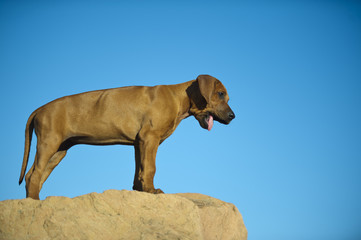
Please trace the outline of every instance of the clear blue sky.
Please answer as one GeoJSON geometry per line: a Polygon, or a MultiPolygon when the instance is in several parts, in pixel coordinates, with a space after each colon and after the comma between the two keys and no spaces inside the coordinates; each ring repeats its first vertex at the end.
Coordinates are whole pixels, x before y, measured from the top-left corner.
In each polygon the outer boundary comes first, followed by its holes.
{"type": "MultiPolygon", "coordinates": [[[[167,193],[194,192],[206,194],[235,204],[242,214],[249,233],[249,240],[319,239],[361,239],[361,3],[356,1],[182,1],[170,3],[166,1],[139,1],[135,4],[117,1],[0,1],[0,73],[1,89],[0,100],[2,136],[0,140],[0,200],[25,198],[24,184],[17,186],[23,156],[25,123],[33,110],[56,98],[85,91],[131,85],[174,84],[194,79],[200,74],[210,74],[220,79],[228,89],[231,105],[237,117],[229,126],[216,123],[211,132],[202,129],[193,117],[184,120],[172,136],[163,143],[158,151],[155,184],[167,193]]],[[[49,196],[74,196],[111,189],[131,189],[134,171],[133,147],[126,146],[95,147],[83,145],[72,148],[44,185],[40,196],[42,200],[49,196]]],[[[36,144],[34,140],[29,163],[33,162],[36,144]]]]}

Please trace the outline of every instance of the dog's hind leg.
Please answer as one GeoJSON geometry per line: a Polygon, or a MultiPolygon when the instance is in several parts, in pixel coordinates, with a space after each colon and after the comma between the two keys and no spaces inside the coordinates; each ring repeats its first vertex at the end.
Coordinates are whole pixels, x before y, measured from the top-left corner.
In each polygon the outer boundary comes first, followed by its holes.
{"type": "Polygon", "coordinates": [[[54,142],[46,138],[46,141],[38,139],[38,143],[37,150],[35,158],[33,165],[29,171],[26,176],[26,187],[27,197],[35,199],[39,199],[40,185],[42,179],[42,175],[43,175],[47,165],[52,156],[57,152],[58,144],[54,144],[54,142]]]}
{"type": "Polygon", "coordinates": [[[55,153],[53,155],[50,159],[46,166],[44,171],[42,174],[39,187],[39,193],[42,188],[43,184],[47,179],[53,170],[60,162],[65,156],[67,152],[66,150],[62,150],[55,153]]]}
{"type": "MultiPolygon", "coordinates": [[[[34,170],[35,161],[25,176],[26,190],[26,192],[27,192],[29,192],[28,191],[27,189],[29,188],[27,187],[30,183],[30,178],[34,170]]],[[[26,197],[27,195],[28,197],[28,193],[27,193],[26,193],[26,197]]],[[[35,158],[36,160],[36,155],[35,158]]]]}

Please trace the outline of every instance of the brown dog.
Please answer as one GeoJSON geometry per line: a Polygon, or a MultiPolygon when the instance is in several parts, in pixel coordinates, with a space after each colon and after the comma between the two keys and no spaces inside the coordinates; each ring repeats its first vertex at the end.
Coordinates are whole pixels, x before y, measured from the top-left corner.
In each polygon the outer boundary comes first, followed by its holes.
{"type": "Polygon", "coordinates": [[[26,125],[25,136],[25,149],[19,184],[22,182],[27,166],[33,129],[37,136],[37,149],[34,163],[26,175],[26,195],[34,199],[39,199],[39,193],[44,183],[52,171],[64,157],[68,149],[77,144],[106,145],[120,144],[127,145],[134,145],[135,150],[136,168],[133,189],[153,193],[163,193],[161,189],[154,189],[153,180],[156,171],[155,160],[158,146],[173,133],[180,121],[192,115],[198,120],[201,127],[210,130],[213,125],[213,119],[227,125],[235,116],[228,104],[229,97],[225,88],[220,81],[210,75],[201,75],[195,80],[175,85],[162,85],[151,87],[136,86],[94,91],[59,98],[35,110],[30,116],[26,125]]]}

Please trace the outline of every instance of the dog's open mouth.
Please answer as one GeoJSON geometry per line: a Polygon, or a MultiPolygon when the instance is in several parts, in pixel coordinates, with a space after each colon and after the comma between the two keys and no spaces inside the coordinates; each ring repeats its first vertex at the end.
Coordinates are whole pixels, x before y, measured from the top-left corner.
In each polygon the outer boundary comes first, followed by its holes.
{"type": "Polygon", "coordinates": [[[215,120],[219,121],[218,120],[217,116],[215,116],[208,112],[205,112],[195,116],[198,121],[200,125],[203,129],[207,129],[209,132],[213,127],[214,123],[214,119],[215,120]]]}
{"type": "Polygon", "coordinates": [[[204,120],[206,123],[208,127],[207,128],[209,132],[212,128],[214,123],[214,121],[213,116],[210,114],[208,114],[205,118],[204,120]]]}

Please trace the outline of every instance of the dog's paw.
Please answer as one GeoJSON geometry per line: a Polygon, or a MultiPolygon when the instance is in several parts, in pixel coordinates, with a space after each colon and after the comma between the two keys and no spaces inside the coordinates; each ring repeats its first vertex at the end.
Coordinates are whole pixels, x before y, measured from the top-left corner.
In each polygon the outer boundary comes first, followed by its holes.
{"type": "Polygon", "coordinates": [[[160,189],[154,189],[154,192],[152,193],[157,194],[164,194],[164,192],[160,189]]]}

